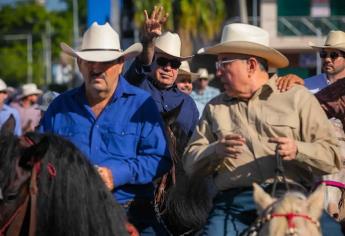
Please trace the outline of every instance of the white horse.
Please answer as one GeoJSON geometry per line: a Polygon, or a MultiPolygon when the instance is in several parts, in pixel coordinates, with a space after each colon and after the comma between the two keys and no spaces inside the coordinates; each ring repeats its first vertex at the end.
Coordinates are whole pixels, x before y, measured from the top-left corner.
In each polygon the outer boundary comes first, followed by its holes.
{"type": "Polygon", "coordinates": [[[321,234],[319,219],[320,219],[323,210],[324,194],[324,185],[321,186],[308,197],[298,192],[288,192],[281,198],[277,200],[273,198],[258,185],[254,183],[254,192],[253,197],[258,209],[259,217],[256,221],[256,223],[249,235],[282,236],[288,235],[292,236],[305,235],[320,236],[321,234]]]}

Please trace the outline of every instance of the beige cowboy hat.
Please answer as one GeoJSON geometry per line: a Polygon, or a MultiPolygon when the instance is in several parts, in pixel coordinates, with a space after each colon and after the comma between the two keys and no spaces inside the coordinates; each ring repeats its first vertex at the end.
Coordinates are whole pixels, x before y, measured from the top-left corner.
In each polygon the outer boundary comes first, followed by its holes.
{"type": "Polygon", "coordinates": [[[199,68],[197,72],[198,74],[198,78],[205,78],[209,80],[210,80],[214,79],[214,75],[208,73],[208,70],[205,68],[199,68]]]}
{"type": "Polygon", "coordinates": [[[3,92],[1,91],[6,91],[6,93],[8,88],[5,82],[1,79],[0,80],[0,91],[3,92]]]}
{"type": "Polygon", "coordinates": [[[40,95],[42,94],[42,90],[38,89],[36,84],[32,83],[27,83],[29,84],[25,84],[20,88],[21,92],[18,96],[18,97],[16,98],[21,99],[28,96],[33,95],[40,95]]]}
{"type": "Polygon", "coordinates": [[[178,34],[167,31],[168,32],[165,32],[154,40],[155,48],[155,52],[158,52],[166,54],[175,58],[181,61],[190,59],[192,56],[181,57],[181,42],[180,38],[178,34]]]}
{"type": "Polygon", "coordinates": [[[95,21],[88,30],[84,33],[81,46],[79,50],[75,50],[68,46],[67,44],[63,43],[60,44],[62,50],[69,55],[74,57],[78,57],[82,59],[87,61],[102,62],[112,61],[117,59],[121,57],[128,59],[135,57],[142,52],[142,45],[138,43],[133,44],[124,51],[123,52],[120,46],[120,42],[118,33],[107,23],[103,25],[98,25],[95,21]]]}
{"type": "Polygon", "coordinates": [[[185,75],[190,76],[190,77],[192,81],[198,78],[198,74],[196,73],[191,72],[190,67],[188,61],[182,61],[181,64],[180,68],[179,66],[178,76],[181,75],[185,75]]]}
{"type": "Polygon", "coordinates": [[[269,33],[263,29],[252,25],[240,23],[227,24],[229,25],[224,26],[222,34],[221,42],[213,46],[206,48],[201,48],[198,52],[198,54],[212,54],[217,55],[223,53],[233,53],[251,55],[260,57],[267,60],[269,66],[276,68],[282,68],[288,66],[289,62],[287,58],[282,54],[278,51],[274,49],[269,46],[269,33]]]}
{"type": "Polygon", "coordinates": [[[330,31],[327,37],[324,45],[315,45],[314,43],[310,42],[309,41],[309,46],[310,46],[314,49],[318,50],[324,48],[326,48],[337,49],[345,52],[345,32],[341,31],[330,31]]]}

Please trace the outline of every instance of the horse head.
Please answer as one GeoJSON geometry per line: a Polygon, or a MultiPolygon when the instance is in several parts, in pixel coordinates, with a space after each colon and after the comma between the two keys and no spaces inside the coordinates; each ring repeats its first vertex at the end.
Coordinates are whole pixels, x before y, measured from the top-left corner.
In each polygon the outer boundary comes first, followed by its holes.
{"type": "Polygon", "coordinates": [[[325,186],[322,185],[308,197],[298,192],[288,192],[281,198],[277,200],[273,198],[268,194],[258,185],[254,183],[254,200],[258,208],[259,216],[255,224],[251,227],[249,235],[257,233],[260,235],[272,235],[276,236],[289,235],[312,235],[314,236],[321,235],[319,223],[319,219],[321,216],[323,208],[325,186]]]}
{"type": "Polygon", "coordinates": [[[20,138],[13,136],[0,136],[0,186],[2,198],[0,202],[0,235],[17,235],[23,232],[33,232],[25,235],[51,235],[55,236],[68,235],[126,235],[125,223],[126,219],[123,209],[115,201],[113,196],[108,190],[94,167],[72,143],[58,136],[50,134],[29,133],[20,138]],[[31,221],[21,224],[11,224],[18,218],[31,221]],[[30,204],[30,212],[25,210],[27,204],[30,204]],[[19,233],[14,234],[13,230],[19,233]]]}

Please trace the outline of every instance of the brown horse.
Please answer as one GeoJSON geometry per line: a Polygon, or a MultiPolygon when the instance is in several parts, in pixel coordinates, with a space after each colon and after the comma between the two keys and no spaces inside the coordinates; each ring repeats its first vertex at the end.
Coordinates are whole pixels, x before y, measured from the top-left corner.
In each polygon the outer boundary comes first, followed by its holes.
{"type": "Polygon", "coordinates": [[[124,211],[115,201],[112,195],[107,189],[96,170],[73,144],[56,135],[46,134],[30,133],[20,138],[12,135],[0,135],[0,235],[9,235],[13,236],[22,235],[51,235],[55,236],[70,235],[128,235],[125,225],[126,221],[124,211]]]}
{"type": "Polygon", "coordinates": [[[316,236],[321,235],[319,220],[323,210],[324,192],[324,186],[320,186],[317,190],[308,197],[298,192],[288,192],[281,198],[277,200],[273,198],[268,194],[257,184],[253,184],[254,190],[254,200],[257,206],[259,212],[259,216],[256,222],[250,229],[248,235],[282,236],[287,235],[295,236],[300,235],[311,235],[316,236]]]}

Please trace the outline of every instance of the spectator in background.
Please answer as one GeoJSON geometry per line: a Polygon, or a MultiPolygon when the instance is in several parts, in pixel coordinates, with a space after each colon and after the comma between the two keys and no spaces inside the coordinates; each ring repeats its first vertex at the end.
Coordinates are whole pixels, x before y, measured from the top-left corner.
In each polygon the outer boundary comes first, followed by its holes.
{"type": "Polygon", "coordinates": [[[194,100],[199,102],[205,106],[211,99],[220,94],[220,92],[217,88],[211,87],[209,85],[210,80],[214,78],[209,75],[207,68],[199,68],[198,71],[199,78],[193,82],[193,90],[191,94],[191,96],[194,100]]]}
{"type": "Polygon", "coordinates": [[[52,91],[46,91],[38,100],[38,104],[37,109],[41,111],[41,117],[43,117],[44,113],[48,108],[50,104],[56,97],[60,95],[59,93],[52,91]]]}
{"type": "Polygon", "coordinates": [[[19,113],[21,121],[22,132],[24,133],[32,131],[36,130],[35,129],[38,125],[41,118],[41,116],[40,111],[36,109],[37,105],[38,97],[42,94],[42,90],[38,89],[36,84],[32,83],[29,83],[22,86],[17,97],[17,101],[11,103],[11,106],[16,109],[19,113]]]}
{"type": "Polygon", "coordinates": [[[318,75],[313,76],[305,79],[303,84],[313,93],[317,93],[317,92],[340,79],[343,79],[345,76],[345,32],[341,31],[330,31],[328,35],[324,45],[318,46],[312,43],[309,44],[312,48],[319,51],[319,54],[322,61],[322,67],[323,73],[318,75]]]}
{"type": "Polygon", "coordinates": [[[9,119],[11,115],[13,116],[15,123],[14,130],[14,134],[19,136],[20,135],[22,134],[20,118],[19,114],[17,110],[5,104],[5,102],[8,96],[7,88],[8,90],[8,88],[5,82],[1,79],[0,80],[0,129],[4,123],[9,119]]]}
{"type": "MultiPolygon", "coordinates": [[[[188,61],[182,61],[178,73],[176,81],[176,84],[179,89],[186,94],[190,95],[193,89],[193,81],[198,78],[198,74],[196,73],[192,73],[190,69],[190,67],[188,61]]],[[[202,114],[202,113],[204,106],[204,105],[197,101],[195,101],[195,103],[199,112],[199,119],[202,114]]]]}

